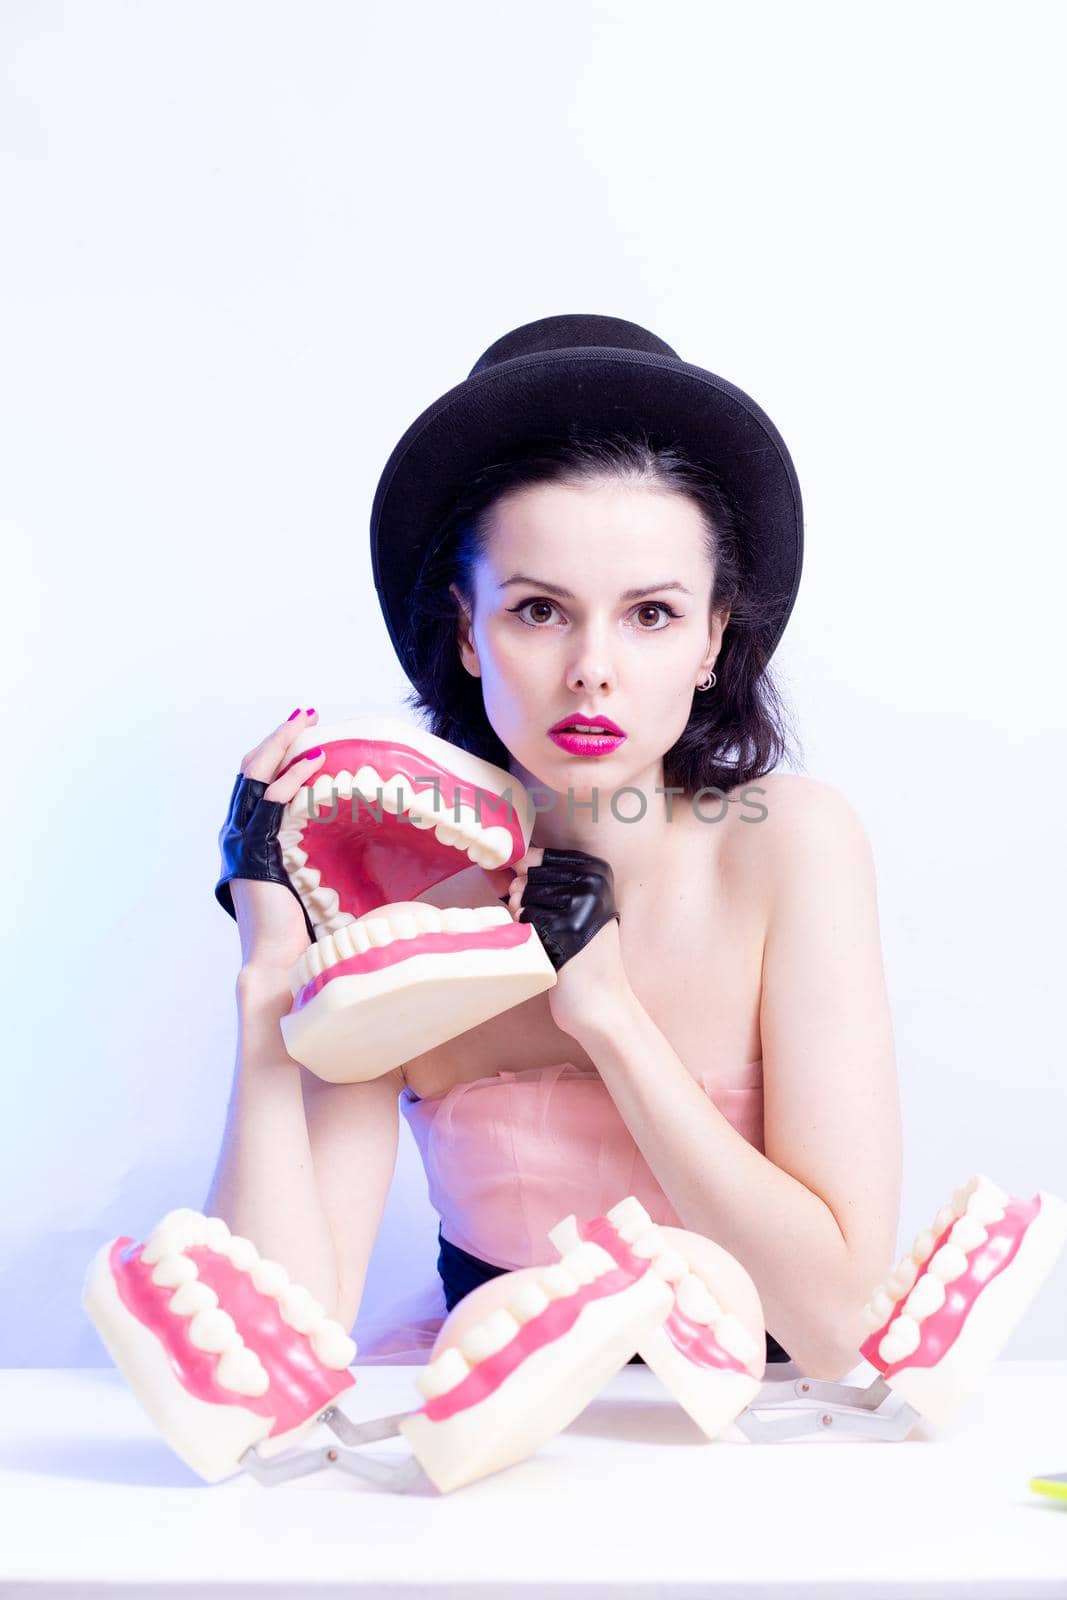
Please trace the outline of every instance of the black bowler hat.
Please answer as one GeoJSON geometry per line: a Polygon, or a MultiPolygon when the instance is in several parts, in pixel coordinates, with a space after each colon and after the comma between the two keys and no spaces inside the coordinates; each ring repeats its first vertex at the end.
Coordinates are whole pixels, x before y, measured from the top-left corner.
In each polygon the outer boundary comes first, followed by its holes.
{"type": "Polygon", "coordinates": [[[713,470],[739,510],[743,558],[759,590],[771,601],[776,616],[765,645],[768,659],[778,643],[794,604],[802,567],[803,521],[800,487],[788,450],[767,414],[735,384],[682,359],[658,336],[631,321],[603,315],[568,314],[539,319],[506,333],[482,354],[466,379],[436,400],[416,418],[393,449],[376,488],[370,523],[373,578],[390,636],[405,673],[412,679],[417,662],[406,629],[409,596],[440,524],[471,477],[490,462],[519,453],[540,437],[558,439],[574,427],[626,432],[637,423],[656,442],[676,444],[713,470]]]}

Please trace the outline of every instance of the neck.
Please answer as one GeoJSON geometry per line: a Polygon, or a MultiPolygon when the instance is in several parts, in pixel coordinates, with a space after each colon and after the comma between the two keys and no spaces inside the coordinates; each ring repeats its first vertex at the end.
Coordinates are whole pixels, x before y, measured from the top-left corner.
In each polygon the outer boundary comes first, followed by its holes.
{"type": "Polygon", "coordinates": [[[631,890],[647,885],[662,870],[690,802],[682,794],[665,795],[662,758],[640,773],[627,773],[610,780],[593,769],[594,761],[575,763],[569,785],[555,790],[512,758],[508,770],[529,792],[538,809],[531,837],[531,847],[579,850],[608,860],[612,867],[617,900],[621,902],[631,890]]]}

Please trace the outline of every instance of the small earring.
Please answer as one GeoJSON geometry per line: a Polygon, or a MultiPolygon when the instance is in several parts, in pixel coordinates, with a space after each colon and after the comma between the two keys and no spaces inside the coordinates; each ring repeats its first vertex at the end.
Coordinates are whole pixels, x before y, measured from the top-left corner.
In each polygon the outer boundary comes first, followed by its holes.
{"type": "Polygon", "coordinates": [[[696,691],[704,691],[713,687],[718,680],[714,671],[709,671],[706,675],[706,681],[696,684],[696,691]]]}

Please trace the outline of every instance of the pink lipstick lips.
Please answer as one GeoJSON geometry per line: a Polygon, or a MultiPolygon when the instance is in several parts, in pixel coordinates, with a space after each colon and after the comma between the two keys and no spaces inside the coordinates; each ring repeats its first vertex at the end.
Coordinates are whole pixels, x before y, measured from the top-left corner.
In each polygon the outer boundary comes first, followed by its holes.
{"type": "Polygon", "coordinates": [[[569,754],[583,757],[604,755],[617,749],[627,736],[611,719],[601,715],[586,716],[576,713],[561,720],[548,730],[550,739],[569,754]]]}

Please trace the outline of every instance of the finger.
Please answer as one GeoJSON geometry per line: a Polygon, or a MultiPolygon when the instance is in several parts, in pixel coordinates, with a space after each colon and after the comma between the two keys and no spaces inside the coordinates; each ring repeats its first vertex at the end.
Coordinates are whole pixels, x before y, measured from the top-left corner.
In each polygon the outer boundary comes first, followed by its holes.
{"type": "Polygon", "coordinates": [[[319,747],[315,753],[309,752],[297,758],[289,768],[271,783],[264,792],[263,799],[285,803],[291,801],[300,788],[304,786],[325,760],[325,750],[319,747]]]}
{"type": "Polygon", "coordinates": [[[297,716],[280,724],[242,760],[241,771],[245,776],[268,782],[273,780],[289,759],[289,751],[296,741],[317,723],[317,711],[308,712],[302,708],[297,716]]]}

